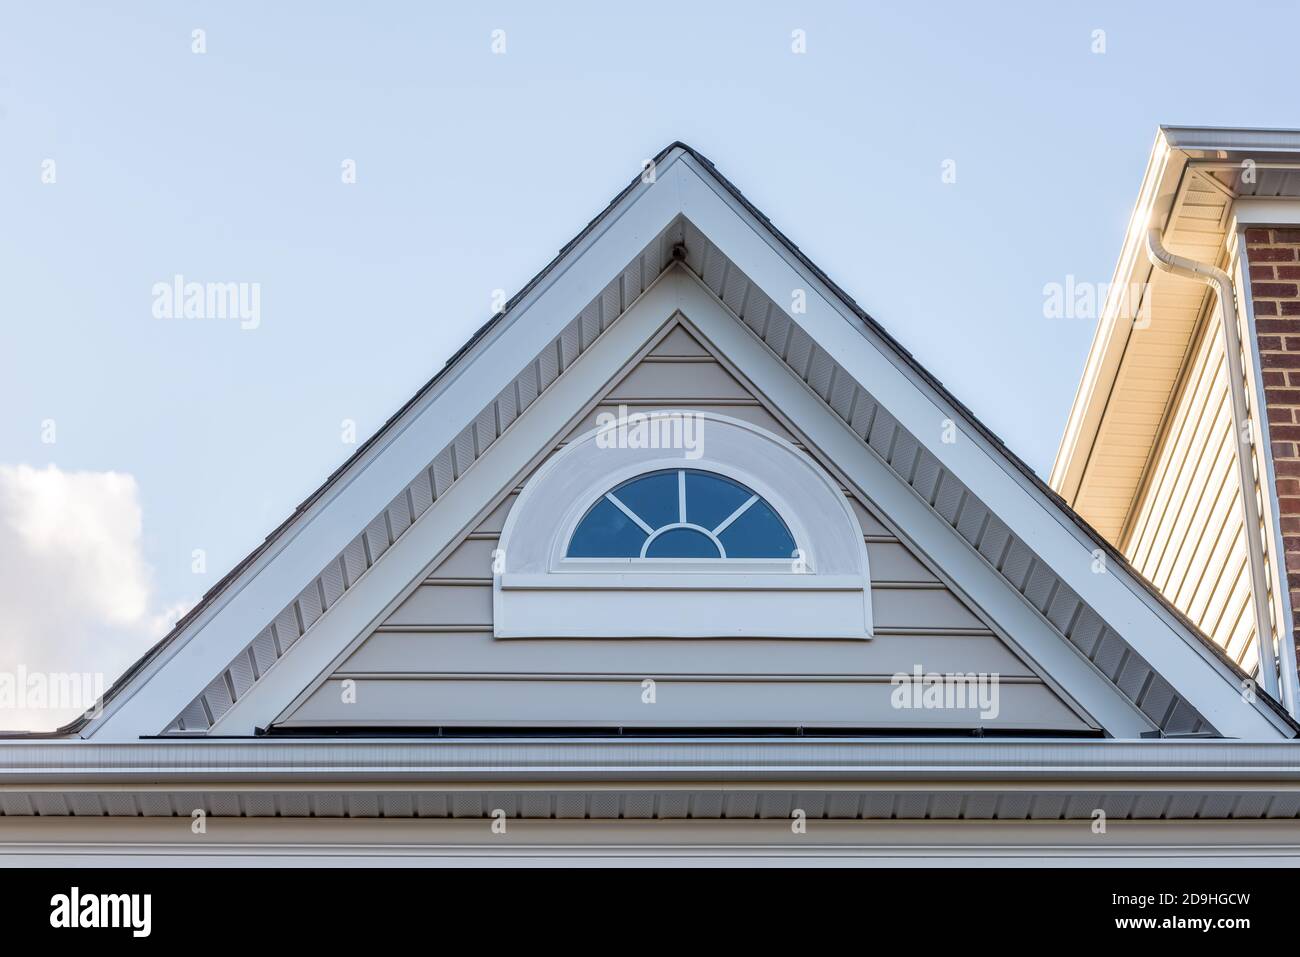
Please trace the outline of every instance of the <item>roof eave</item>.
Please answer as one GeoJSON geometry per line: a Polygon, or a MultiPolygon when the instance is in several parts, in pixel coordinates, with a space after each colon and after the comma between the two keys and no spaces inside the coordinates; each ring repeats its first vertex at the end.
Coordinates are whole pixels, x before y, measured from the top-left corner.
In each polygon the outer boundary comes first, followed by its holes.
{"type": "Polygon", "coordinates": [[[1144,232],[1152,224],[1167,226],[1187,164],[1211,160],[1238,164],[1246,159],[1300,163],[1300,131],[1281,129],[1204,127],[1162,125],[1159,129],[1129,222],[1105,306],[1102,312],[1050,476],[1050,484],[1071,506],[1075,503],[1112,392],[1131,327],[1130,320],[1121,318],[1125,302],[1124,291],[1144,282],[1151,269],[1143,252],[1144,232]]]}
{"type": "Polygon", "coordinates": [[[1171,148],[1194,160],[1212,160],[1257,159],[1264,153],[1271,160],[1300,160],[1300,130],[1290,129],[1202,127],[1161,125],[1160,134],[1171,148]]]}

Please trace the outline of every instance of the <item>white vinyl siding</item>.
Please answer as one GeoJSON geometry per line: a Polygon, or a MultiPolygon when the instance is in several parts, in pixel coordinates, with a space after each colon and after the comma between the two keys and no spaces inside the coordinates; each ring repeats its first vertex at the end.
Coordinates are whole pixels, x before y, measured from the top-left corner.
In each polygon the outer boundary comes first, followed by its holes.
{"type": "Polygon", "coordinates": [[[1133,565],[1171,601],[1248,672],[1258,664],[1236,455],[1241,446],[1232,422],[1221,320],[1215,312],[1194,344],[1185,375],[1170,411],[1169,422],[1136,503],[1122,549],[1133,565]]]}

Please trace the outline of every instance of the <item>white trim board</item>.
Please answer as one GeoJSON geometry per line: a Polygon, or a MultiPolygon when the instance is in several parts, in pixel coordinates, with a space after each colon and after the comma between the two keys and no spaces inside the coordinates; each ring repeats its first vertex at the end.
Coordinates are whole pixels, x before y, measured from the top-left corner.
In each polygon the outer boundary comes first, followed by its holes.
{"type": "MultiPolygon", "coordinates": [[[[1266,561],[1269,567],[1270,604],[1278,638],[1277,651],[1283,700],[1290,703],[1293,713],[1300,693],[1295,644],[1295,621],[1285,557],[1286,551],[1280,518],[1282,512],[1278,494],[1277,475],[1272,451],[1271,428],[1267,413],[1268,406],[1251,284],[1248,278],[1248,261],[1245,224],[1240,224],[1234,215],[1231,234],[1229,271],[1236,289],[1240,306],[1241,335],[1246,347],[1246,387],[1250,397],[1249,406],[1252,428],[1258,439],[1253,445],[1253,457],[1259,486],[1266,561]]],[[[1300,202],[1292,201],[1292,216],[1300,223],[1300,202]]]]}
{"type": "Polygon", "coordinates": [[[1080,821],[846,820],[809,819],[807,833],[793,834],[787,817],[768,820],[514,820],[505,834],[491,834],[481,820],[301,819],[214,818],[209,834],[196,837],[167,819],[31,819],[0,822],[0,864],[11,866],[287,866],[310,867],[337,866],[633,866],[886,866],[890,867],[981,866],[1293,866],[1300,857],[1300,827],[1293,821],[1111,821],[1102,836],[1080,821]]]}

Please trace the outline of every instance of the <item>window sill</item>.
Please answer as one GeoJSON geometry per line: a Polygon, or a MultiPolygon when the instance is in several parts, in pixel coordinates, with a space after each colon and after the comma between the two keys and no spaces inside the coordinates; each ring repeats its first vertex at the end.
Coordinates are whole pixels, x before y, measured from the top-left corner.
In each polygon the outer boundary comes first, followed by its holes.
{"type": "Polygon", "coordinates": [[[747,638],[869,639],[869,594],[858,577],[726,572],[685,574],[644,572],[623,574],[557,573],[545,575],[506,574],[494,580],[494,635],[498,638],[747,638]]]}

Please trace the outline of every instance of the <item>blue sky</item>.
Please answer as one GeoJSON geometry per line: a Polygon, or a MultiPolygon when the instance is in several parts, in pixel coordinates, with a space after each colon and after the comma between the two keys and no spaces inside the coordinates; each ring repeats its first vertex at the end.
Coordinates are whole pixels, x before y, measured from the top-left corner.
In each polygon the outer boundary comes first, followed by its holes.
{"type": "MultiPolygon", "coordinates": [[[[488,317],[493,289],[515,292],[665,144],[679,138],[695,146],[1040,473],[1049,469],[1094,327],[1092,320],[1043,318],[1044,283],[1109,280],[1157,124],[1300,126],[1294,84],[1284,79],[1300,24],[1294,3],[1079,4],[673,3],[650,4],[69,3],[5,4],[0,30],[0,467],[130,475],[134,481],[144,619],[194,600],[256,544],[350,454],[339,424],[351,418],[364,440],[488,317]],[[154,319],[151,287],[179,273],[193,280],[260,283],[261,325],[154,319]],[[357,183],[340,182],[345,159],[356,160],[357,183]],[[807,53],[791,53],[794,29],[806,31],[807,53]],[[206,53],[192,53],[192,30],[205,30],[206,53]],[[506,31],[504,56],[490,49],[496,29],[506,31]],[[1105,30],[1106,52],[1093,53],[1093,30],[1105,30]],[[194,549],[206,551],[206,572],[192,571],[194,549]],[[956,183],[940,178],[947,159],[956,161],[956,183]],[[41,182],[45,161],[54,160],[55,183],[41,182]]],[[[70,627],[133,657],[148,641],[104,626],[93,608],[70,627]]],[[[32,583],[12,603],[67,586],[69,580],[32,583]]],[[[22,636],[0,641],[0,657],[24,654],[22,636]]],[[[30,506],[10,494],[11,518],[30,506]]]]}

